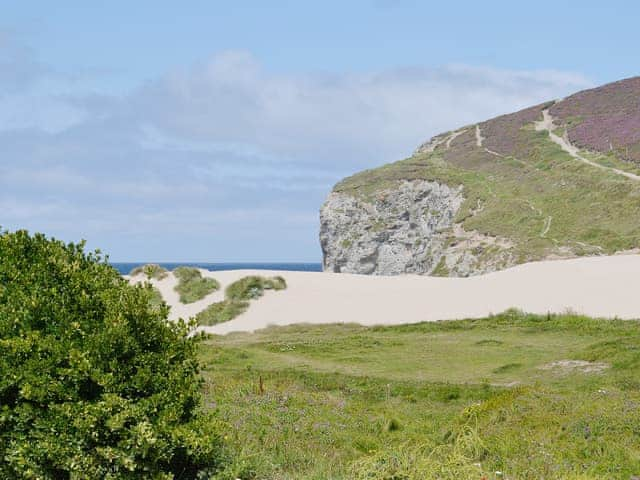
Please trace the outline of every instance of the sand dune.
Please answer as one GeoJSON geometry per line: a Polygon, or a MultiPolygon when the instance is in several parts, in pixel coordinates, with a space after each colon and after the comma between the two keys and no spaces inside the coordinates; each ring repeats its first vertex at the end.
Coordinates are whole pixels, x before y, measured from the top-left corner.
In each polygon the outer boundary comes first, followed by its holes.
{"type": "MultiPolygon", "coordinates": [[[[217,278],[224,287],[236,279],[249,275],[282,275],[287,280],[288,288],[279,292],[267,291],[265,296],[253,302],[246,313],[229,322],[202,329],[209,332],[221,334],[236,331],[251,331],[271,325],[285,325],[299,323],[323,323],[352,322],[367,325],[394,324],[481,317],[513,307],[534,313],[561,312],[568,310],[599,317],[640,318],[640,297],[637,286],[640,275],[640,255],[617,255],[606,257],[594,257],[529,263],[502,271],[470,278],[445,278],[410,275],[389,277],[326,273],[237,270],[222,272],[205,272],[206,276],[217,278]]],[[[171,318],[193,316],[208,304],[222,299],[222,291],[213,294],[201,301],[188,305],[178,304],[176,292],[171,293],[173,276],[156,283],[161,289],[172,309],[171,318]]]]}

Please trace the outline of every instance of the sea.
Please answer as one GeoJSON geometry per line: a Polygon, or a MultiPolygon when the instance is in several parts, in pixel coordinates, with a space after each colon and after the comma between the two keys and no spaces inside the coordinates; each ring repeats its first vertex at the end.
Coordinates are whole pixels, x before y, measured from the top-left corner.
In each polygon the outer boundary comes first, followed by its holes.
{"type": "Polygon", "coordinates": [[[186,262],[182,263],[160,262],[112,262],[111,265],[124,275],[128,274],[136,267],[150,263],[155,263],[163,267],[168,270],[173,270],[178,267],[184,266],[200,268],[212,271],[237,270],[239,269],[260,270],[302,271],[309,272],[322,272],[322,263],[192,263],[186,262]]]}

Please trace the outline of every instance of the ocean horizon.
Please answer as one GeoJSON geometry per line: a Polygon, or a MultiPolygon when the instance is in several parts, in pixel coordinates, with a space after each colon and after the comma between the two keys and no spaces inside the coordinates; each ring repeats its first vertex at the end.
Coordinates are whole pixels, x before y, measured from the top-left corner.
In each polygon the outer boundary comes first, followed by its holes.
{"type": "Polygon", "coordinates": [[[277,262],[235,262],[211,263],[189,262],[110,262],[110,265],[124,275],[129,274],[134,268],[151,263],[157,264],[168,270],[173,270],[176,268],[183,266],[200,268],[212,271],[239,270],[239,269],[260,270],[302,271],[313,272],[322,272],[322,263],[277,262]]]}

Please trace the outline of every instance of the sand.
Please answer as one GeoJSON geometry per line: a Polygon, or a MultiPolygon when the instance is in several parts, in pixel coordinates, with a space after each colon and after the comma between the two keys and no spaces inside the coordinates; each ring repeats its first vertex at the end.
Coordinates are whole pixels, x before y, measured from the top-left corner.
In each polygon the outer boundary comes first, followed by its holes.
{"type": "Polygon", "coordinates": [[[631,319],[640,318],[640,296],[637,285],[640,274],[640,255],[617,255],[609,256],[547,261],[525,264],[501,271],[469,278],[446,278],[409,275],[390,277],[327,273],[238,270],[219,272],[202,271],[204,275],[215,278],[223,285],[221,290],[196,303],[181,305],[174,290],[175,280],[171,275],[165,280],[152,282],[159,288],[172,309],[171,318],[193,316],[211,302],[222,300],[224,287],[235,280],[253,274],[266,276],[281,275],[287,280],[288,288],[283,291],[267,291],[263,297],[252,302],[247,312],[231,321],[202,329],[211,333],[224,334],[236,331],[252,331],[272,325],[286,325],[300,323],[358,323],[364,325],[385,325],[482,317],[501,312],[509,308],[517,308],[531,313],[564,312],[568,310],[596,317],[631,319]]]}

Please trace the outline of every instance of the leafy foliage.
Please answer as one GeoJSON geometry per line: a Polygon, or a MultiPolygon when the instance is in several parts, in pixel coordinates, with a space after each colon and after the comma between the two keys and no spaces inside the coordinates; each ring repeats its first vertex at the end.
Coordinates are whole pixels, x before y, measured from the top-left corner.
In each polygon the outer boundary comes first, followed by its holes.
{"type": "Polygon", "coordinates": [[[219,289],[220,285],[214,278],[203,278],[201,273],[197,268],[187,267],[178,267],[173,271],[174,275],[178,278],[179,282],[175,289],[179,293],[181,302],[186,304],[195,302],[203,298],[207,295],[219,289]]]}
{"type": "Polygon", "coordinates": [[[129,478],[194,479],[216,472],[223,463],[222,444],[214,422],[200,411],[200,381],[196,351],[201,336],[189,336],[193,324],[167,322],[167,305],[149,306],[154,293],[150,286],[131,286],[98,254],[84,253],[82,245],[67,244],[23,231],[0,234],[0,478],[49,479],[125,479],[129,478]]]}
{"type": "Polygon", "coordinates": [[[150,307],[156,309],[160,309],[165,303],[163,296],[162,298],[162,293],[156,288],[152,286],[151,288],[150,307]]]}

